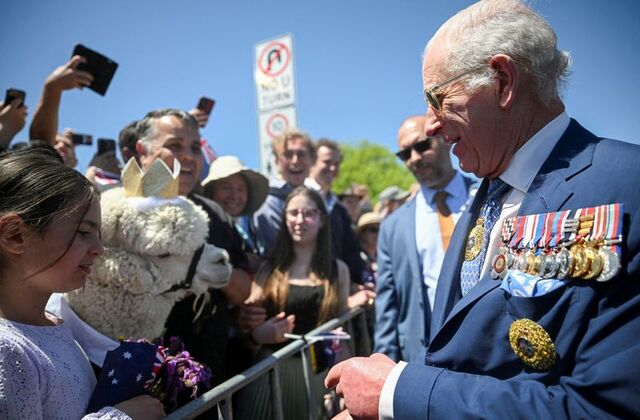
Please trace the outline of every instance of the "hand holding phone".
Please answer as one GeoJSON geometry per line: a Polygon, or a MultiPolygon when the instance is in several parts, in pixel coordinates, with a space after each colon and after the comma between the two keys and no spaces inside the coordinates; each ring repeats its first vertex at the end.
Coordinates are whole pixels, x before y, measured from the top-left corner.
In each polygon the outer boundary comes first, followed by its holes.
{"type": "Polygon", "coordinates": [[[80,44],[75,46],[72,56],[78,55],[85,58],[85,62],[78,64],[77,69],[90,73],[93,77],[91,84],[87,87],[104,96],[106,92],[118,66],[117,63],[103,55],[80,44]]]}
{"type": "Polygon", "coordinates": [[[25,105],[26,92],[24,91],[12,88],[6,90],[5,98],[3,103],[3,107],[4,106],[10,105],[16,98],[20,100],[18,107],[21,107],[25,105]]]}

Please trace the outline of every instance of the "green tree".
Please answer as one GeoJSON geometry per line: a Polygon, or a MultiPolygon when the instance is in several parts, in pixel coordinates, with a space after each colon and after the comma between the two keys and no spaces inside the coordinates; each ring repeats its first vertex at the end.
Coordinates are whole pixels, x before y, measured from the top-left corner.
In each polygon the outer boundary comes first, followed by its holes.
{"type": "Polygon", "coordinates": [[[389,149],[383,146],[363,140],[354,145],[348,144],[340,144],[343,157],[340,173],[333,185],[333,190],[340,193],[353,183],[364,184],[370,188],[372,201],[376,200],[378,194],[387,187],[395,185],[406,190],[416,181],[411,174],[389,149]]]}

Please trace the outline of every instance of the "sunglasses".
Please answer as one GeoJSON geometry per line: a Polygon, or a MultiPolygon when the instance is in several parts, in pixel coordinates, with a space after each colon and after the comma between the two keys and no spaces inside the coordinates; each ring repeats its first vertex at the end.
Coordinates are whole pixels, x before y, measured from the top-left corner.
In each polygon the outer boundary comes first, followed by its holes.
{"type": "Polygon", "coordinates": [[[486,66],[483,65],[470,69],[459,74],[429,88],[424,90],[424,94],[425,100],[427,105],[430,106],[436,115],[440,116],[442,105],[438,96],[438,91],[444,87],[458,81],[463,78],[466,77],[475,72],[485,68],[486,66]]]}
{"type": "Polygon", "coordinates": [[[438,139],[435,137],[429,137],[425,139],[417,141],[416,143],[395,153],[395,154],[401,161],[406,162],[411,156],[412,150],[414,150],[419,154],[424,153],[432,147],[432,142],[438,139]]]}

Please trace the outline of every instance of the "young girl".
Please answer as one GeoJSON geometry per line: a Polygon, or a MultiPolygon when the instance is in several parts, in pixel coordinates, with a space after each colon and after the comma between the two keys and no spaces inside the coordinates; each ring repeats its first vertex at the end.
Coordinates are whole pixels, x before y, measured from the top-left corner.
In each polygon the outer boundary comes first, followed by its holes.
{"type": "MultiPolygon", "coordinates": [[[[98,195],[89,181],[76,171],[60,163],[46,152],[31,150],[0,157],[0,419],[82,419],[97,380],[85,355],[62,320],[44,311],[51,293],[69,291],[83,287],[93,261],[104,251],[99,236],[101,219],[98,195]]],[[[164,413],[160,402],[148,396],[141,396],[85,416],[92,419],[160,418],[164,413]]]]}

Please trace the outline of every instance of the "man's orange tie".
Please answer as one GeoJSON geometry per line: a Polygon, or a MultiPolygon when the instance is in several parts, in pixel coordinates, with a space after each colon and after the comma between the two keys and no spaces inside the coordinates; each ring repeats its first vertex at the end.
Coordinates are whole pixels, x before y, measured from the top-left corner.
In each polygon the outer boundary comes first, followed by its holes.
{"type": "Polygon", "coordinates": [[[438,191],[435,195],[434,199],[438,213],[439,224],[440,224],[441,237],[443,245],[443,249],[446,253],[453,232],[454,226],[453,218],[451,214],[451,211],[446,203],[446,199],[449,194],[445,191],[438,191]]]}

